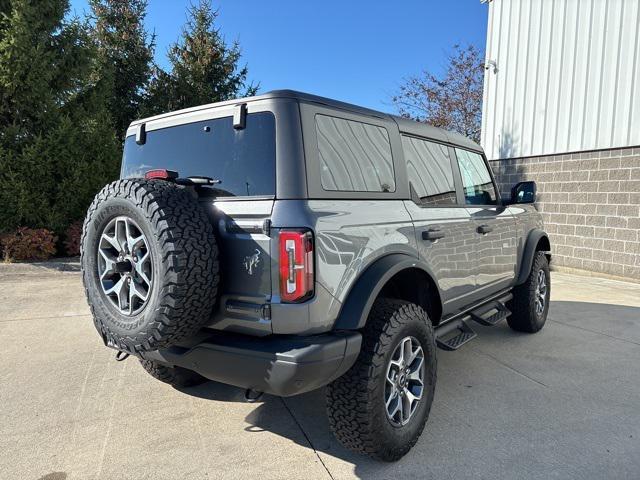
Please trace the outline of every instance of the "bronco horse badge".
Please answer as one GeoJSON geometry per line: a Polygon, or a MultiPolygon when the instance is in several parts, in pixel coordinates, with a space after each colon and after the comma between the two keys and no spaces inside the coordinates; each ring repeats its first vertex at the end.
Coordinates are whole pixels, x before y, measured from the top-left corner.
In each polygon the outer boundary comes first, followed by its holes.
{"type": "Polygon", "coordinates": [[[255,249],[255,254],[245,257],[243,264],[246,270],[249,275],[253,275],[254,269],[258,267],[261,261],[261,253],[259,249],[255,249]]]}

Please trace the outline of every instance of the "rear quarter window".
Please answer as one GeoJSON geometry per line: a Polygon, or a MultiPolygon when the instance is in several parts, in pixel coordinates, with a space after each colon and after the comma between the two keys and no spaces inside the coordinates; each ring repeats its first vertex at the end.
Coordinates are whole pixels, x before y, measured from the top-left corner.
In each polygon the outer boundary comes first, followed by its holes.
{"type": "Polygon", "coordinates": [[[457,203],[452,166],[447,146],[412,137],[402,136],[402,143],[406,161],[408,178],[422,205],[453,205],[457,203]]]}
{"type": "Polygon", "coordinates": [[[318,114],[315,118],[321,173],[321,184],[323,189],[327,191],[372,192],[395,192],[396,187],[389,134],[385,128],[361,122],[349,120],[318,114]]]}

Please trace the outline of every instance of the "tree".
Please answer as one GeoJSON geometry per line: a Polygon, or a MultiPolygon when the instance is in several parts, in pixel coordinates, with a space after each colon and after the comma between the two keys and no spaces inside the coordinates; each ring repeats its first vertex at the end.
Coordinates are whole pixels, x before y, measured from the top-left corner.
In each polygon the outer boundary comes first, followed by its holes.
{"type": "Polygon", "coordinates": [[[93,36],[97,46],[99,69],[97,73],[100,80],[107,88],[107,108],[119,135],[123,138],[131,121],[138,117],[145,91],[151,78],[155,45],[155,35],[149,35],[144,28],[144,19],[146,15],[147,0],[90,0],[93,16],[93,36]]]}
{"type": "Polygon", "coordinates": [[[401,85],[398,93],[391,98],[402,116],[460,133],[479,143],[480,139],[484,67],[483,54],[471,44],[465,48],[455,45],[452,52],[447,57],[447,66],[443,75],[439,76],[426,71],[417,76],[410,77],[401,85]]]}
{"type": "Polygon", "coordinates": [[[241,50],[237,41],[228,46],[215,24],[218,14],[212,7],[209,0],[203,0],[197,5],[192,5],[188,11],[189,18],[179,41],[170,47],[168,54],[171,70],[167,72],[156,65],[146,105],[146,114],[152,114],[210,103],[255,94],[258,87],[247,83],[248,70],[246,66],[240,67],[241,50]]]}
{"type": "Polygon", "coordinates": [[[59,233],[72,221],[83,217],[87,207],[96,191],[117,174],[119,145],[105,107],[103,92],[93,83],[95,51],[86,27],[76,20],[64,20],[69,0],[49,0],[45,3],[28,0],[12,0],[10,7],[0,21],[0,206],[0,231],[8,231],[18,226],[47,227],[59,233]]]}

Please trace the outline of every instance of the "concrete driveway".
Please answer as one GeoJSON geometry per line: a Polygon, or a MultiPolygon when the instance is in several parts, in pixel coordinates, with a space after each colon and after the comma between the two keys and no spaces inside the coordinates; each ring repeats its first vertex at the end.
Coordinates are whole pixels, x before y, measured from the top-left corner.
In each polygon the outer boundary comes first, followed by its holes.
{"type": "Polygon", "coordinates": [[[76,264],[51,265],[0,265],[0,431],[0,479],[188,479],[195,478],[282,479],[413,478],[461,479],[466,478],[517,479],[521,478],[640,479],[640,285],[554,273],[549,324],[537,335],[514,334],[504,323],[494,328],[478,328],[480,337],[457,352],[439,352],[437,393],[427,428],[415,448],[397,464],[379,463],[343,450],[332,437],[324,414],[324,398],[322,390],[286,400],[268,396],[259,404],[245,404],[241,390],[213,383],[178,391],[149,377],[133,358],[117,364],[113,352],[103,347],[90,321],[76,264]]]}

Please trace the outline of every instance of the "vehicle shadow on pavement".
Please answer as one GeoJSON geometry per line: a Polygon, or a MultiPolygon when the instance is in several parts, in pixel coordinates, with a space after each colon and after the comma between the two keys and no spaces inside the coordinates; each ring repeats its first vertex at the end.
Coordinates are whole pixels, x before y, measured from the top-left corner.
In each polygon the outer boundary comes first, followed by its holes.
{"type": "MultiPolygon", "coordinates": [[[[629,456],[636,436],[623,438],[615,431],[640,428],[640,420],[622,404],[619,411],[620,419],[613,423],[606,411],[621,400],[615,389],[597,387],[607,385],[620,369],[613,359],[623,363],[637,360],[640,341],[640,307],[568,301],[551,301],[548,325],[535,335],[513,332],[504,321],[494,327],[474,326],[479,338],[457,352],[439,352],[437,393],[425,431],[414,448],[397,463],[384,463],[348,451],[337,442],[331,433],[325,411],[325,389],[283,399],[266,395],[245,418],[244,432],[268,431],[314,451],[331,478],[347,478],[388,479],[411,475],[417,478],[451,478],[452,472],[474,472],[478,478],[518,478],[522,471],[537,473],[530,478],[576,478],[587,469],[590,473],[585,478],[624,478],[628,468],[640,465],[629,456]],[[617,445],[616,453],[606,465],[599,461],[602,443],[617,445]],[[581,427],[585,431],[573,432],[576,420],[587,412],[591,421],[581,427]],[[588,364],[578,361],[583,354],[598,359],[588,364]],[[564,388],[568,382],[575,386],[575,392],[564,388]],[[599,438],[598,442],[585,442],[586,438],[599,438]],[[589,352],[584,352],[585,343],[589,343],[589,352]]],[[[210,381],[198,387],[185,389],[183,393],[220,401],[244,402],[244,391],[210,381]]],[[[626,384],[635,384],[638,376],[632,368],[623,375],[626,384]]]]}

